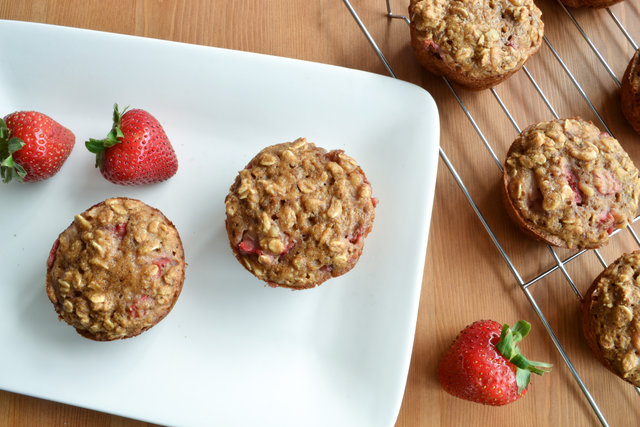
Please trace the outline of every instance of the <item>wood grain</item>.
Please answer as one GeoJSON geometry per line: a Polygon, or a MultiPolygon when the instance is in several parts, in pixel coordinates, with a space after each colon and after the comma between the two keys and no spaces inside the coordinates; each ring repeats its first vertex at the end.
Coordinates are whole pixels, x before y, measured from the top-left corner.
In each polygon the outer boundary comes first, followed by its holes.
{"type": "MultiPolygon", "coordinates": [[[[526,426],[598,424],[595,416],[511,272],[449,172],[441,160],[438,178],[413,354],[404,399],[396,426],[451,426],[491,425],[526,426]],[[522,317],[531,321],[534,329],[522,349],[533,359],[553,362],[556,369],[544,378],[534,378],[526,398],[504,408],[490,408],[456,399],[442,392],[435,377],[438,361],[447,346],[462,327],[482,317],[512,323],[522,317]]],[[[327,63],[383,74],[387,72],[341,1],[249,0],[208,1],[202,0],[125,0],[111,3],[95,0],[0,0],[0,18],[48,23],[249,51],[327,63]]],[[[548,248],[523,236],[509,220],[499,203],[499,167],[442,79],[422,71],[408,46],[408,26],[401,20],[387,18],[385,0],[353,0],[353,5],[399,77],[428,89],[438,104],[442,131],[441,146],[461,176],[475,202],[525,282],[556,265],[548,248]]],[[[592,357],[579,331],[578,298],[558,270],[528,288],[611,425],[635,425],[640,415],[638,397],[634,389],[611,375],[592,357]]],[[[636,162],[640,164],[639,138],[621,116],[617,87],[556,1],[540,1],[547,35],[614,134],[636,162]]],[[[0,425],[141,426],[147,423],[0,391],[0,425]]],[[[602,127],[546,44],[526,66],[560,117],[581,115],[602,127]]],[[[500,161],[518,132],[490,91],[475,93],[455,88],[500,161]]],[[[590,35],[619,79],[634,51],[604,10],[575,10],[575,17],[590,35]]],[[[554,117],[524,72],[520,72],[494,90],[511,113],[518,128],[554,117]]],[[[566,265],[579,291],[585,291],[602,267],[592,251],[566,265]]],[[[636,0],[612,6],[612,11],[625,23],[635,40],[640,40],[640,8],[636,0]]],[[[600,253],[607,262],[637,247],[628,232],[622,232],[600,253]]],[[[407,0],[391,0],[393,13],[406,14],[407,0]]],[[[556,251],[563,259],[572,252],[556,251]]]]}

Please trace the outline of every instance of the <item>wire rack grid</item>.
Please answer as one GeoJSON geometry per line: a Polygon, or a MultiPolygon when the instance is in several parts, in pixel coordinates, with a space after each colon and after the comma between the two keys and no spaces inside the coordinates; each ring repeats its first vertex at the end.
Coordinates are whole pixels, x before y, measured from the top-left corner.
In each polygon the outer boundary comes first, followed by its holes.
{"type": "MultiPolygon", "coordinates": [[[[559,269],[572,290],[582,302],[583,298],[573,279],[565,267],[569,263],[587,252],[593,252],[604,269],[608,265],[598,249],[578,251],[562,260],[553,247],[547,246],[555,265],[525,281],[477,205],[464,182],[442,147],[439,147],[439,155],[498,250],[525,296],[546,329],[551,339],[598,419],[603,426],[609,425],[601,410],[570,359],[553,329],[529,289],[531,286],[559,269]]],[[[604,129],[610,134],[614,136],[607,124],[563,59],[545,35],[543,41],[604,129]]],[[[443,76],[442,80],[454,97],[501,173],[504,167],[471,113],[449,80],[443,76]]],[[[558,5],[577,29],[606,71],[620,88],[621,83],[613,70],[571,11],[558,0],[558,5]]],[[[393,78],[397,78],[391,66],[355,10],[349,0],[342,0],[388,72],[393,78]]],[[[557,120],[559,116],[550,101],[525,65],[523,71],[550,112],[557,120]]],[[[604,8],[624,37],[634,50],[639,49],[637,44],[620,20],[610,8],[604,8]]],[[[521,129],[511,112],[493,87],[490,91],[515,130],[520,133],[521,129]]],[[[409,26],[410,22],[408,17],[393,13],[389,0],[385,0],[387,17],[402,20],[409,26]]],[[[631,236],[637,245],[640,246],[640,238],[629,224],[625,229],[631,236]]],[[[633,219],[634,224],[640,219],[640,215],[633,219]]],[[[640,395],[640,388],[635,387],[636,392],[640,395]]],[[[623,230],[617,230],[612,234],[617,234],[623,230]]]]}

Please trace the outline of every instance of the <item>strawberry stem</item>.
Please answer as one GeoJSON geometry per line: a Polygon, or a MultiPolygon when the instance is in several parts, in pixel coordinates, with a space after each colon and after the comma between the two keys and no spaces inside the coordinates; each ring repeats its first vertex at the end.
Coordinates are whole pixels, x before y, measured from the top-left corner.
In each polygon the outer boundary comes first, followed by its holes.
{"type": "Polygon", "coordinates": [[[101,140],[95,139],[90,139],[84,143],[88,150],[96,155],[96,168],[102,168],[104,160],[105,150],[119,143],[124,136],[120,128],[122,115],[126,112],[129,107],[125,107],[120,113],[117,103],[114,104],[113,121],[112,128],[105,138],[101,140]]]}
{"type": "Polygon", "coordinates": [[[506,323],[502,328],[500,340],[496,345],[497,350],[516,367],[516,382],[518,386],[518,394],[528,387],[530,380],[531,373],[541,375],[551,370],[552,364],[541,362],[531,361],[521,354],[518,345],[529,332],[532,326],[527,322],[521,319],[511,330],[506,323]]]}
{"type": "Polygon", "coordinates": [[[10,137],[10,132],[3,119],[0,119],[0,176],[4,183],[8,183],[15,177],[17,181],[21,182],[26,175],[26,171],[13,157],[14,153],[24,147],[25,143],[20,139],[16,137],[10,137]]]}

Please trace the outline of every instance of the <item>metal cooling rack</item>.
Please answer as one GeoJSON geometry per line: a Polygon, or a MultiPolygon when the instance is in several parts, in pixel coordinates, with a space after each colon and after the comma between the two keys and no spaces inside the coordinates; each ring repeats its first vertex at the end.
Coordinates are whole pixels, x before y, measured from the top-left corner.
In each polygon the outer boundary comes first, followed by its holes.
{"type": "MultiPolygon", "coordinates": [[[[530,286],[559,269],[574,293],[582,302],[583,298],[566,268],[565,265],[587,252],[593,252],[604,268],[608,265],[598,250],[582,250],[564,259],[560,259],[553,247],[547,245],[556,265],[541,273],[532,279],[525,281],[505,251],[473,199],[460,176],[442,148],[440,146],[439,153],[442,160],[450,172],[508,266],[527,299],[543,324],[559,353],[603,426],[609,425],[603,414],[564,349],[530,291],[530,286]]],[[[605,130],[613,136],[608,126],[566,64],[545,35],[542,39],[605,130]]],[[[444,84],[448,87],[499,169],[502,173],[503,167],[495,152],[473,117],[447,78],[443,76],[444,84]]],[[[618,86],[622,85],[614,72],[570,11],[558,1],[559,5],[578,30],[597,57],[600,62],[618,86]]],[[[387,70],[393,78],[397,78],[393,70],[353,7],[349,0],[342,0],[387,70]]],[[[553,116],[558,120],[559,117],[551,103],[525,65],[522,69],[553,116]]],[[[637,50],[638,46],[616,15],[607,7],[606,11],[632,47],[637,50]]],[[[522,132],[512,114],[502,101],[495,89],[491,88],[491,92],[517,132],[522,132]]],[[[387,16],[391,19],[399,19],[410,25],[410,20],[405,16],[394,14],[391,9],[390,1],[386,0],[387,16]]],[[[629,224],[626,229],[640,247],[640,238],[629,224]]],[[[634,224],[640,219],[640,215],[633,219],[634,224]]],[[[636,392],[640,395],[640,388],[635,387],[636,392]]],[[[622,230],[617,230],[612,234],[616,234],[622,230]]]]}

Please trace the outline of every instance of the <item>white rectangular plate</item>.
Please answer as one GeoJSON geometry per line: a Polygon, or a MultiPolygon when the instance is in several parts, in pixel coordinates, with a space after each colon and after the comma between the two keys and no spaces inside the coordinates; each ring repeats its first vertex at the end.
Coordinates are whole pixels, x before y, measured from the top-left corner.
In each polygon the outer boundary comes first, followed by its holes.
{"type": "Polygon", "coordinates": [[[42,183],[0,185],[0,259],[2,275],[0,286],[0,388],[161,424],[245,426],[393,426],[401,404],[411,355],[436,175],[439,132],[437,109],[430,95],[419,87],[379,75],[313,63],[200,46],[37,24],[0,21],[0,40],[13,40],[3,47],[0,65],[0,115],[19,110],[37,110],[49,115],[76,133],[76,147],[58,175],[42,183]],[[262,147],[294,139],[302,135],[326,149],[342,149],[357,160],[371,181],[378,204],[374,226],[357,267],[313,290],[295,291],[267,287],[244,270],[230,252],[224,227],[224,198],[237,173],[262,147]],[[111,196],[135,197],[162,210],[181,232],[189,266],[181,298],[167,318],[142,336],[118,342],[99,343],[85,339],[58,319],[44,291],[45,262],[54,239],[71,223],[74,215],[111,196]],[[180,164],[177,175],[165,183],[139,187],[116,186],[103,179],[83,143],[89,137],[104,137],[109,130],[113,102],[148,110],[162,123],[177,152],[180,164]]]}

